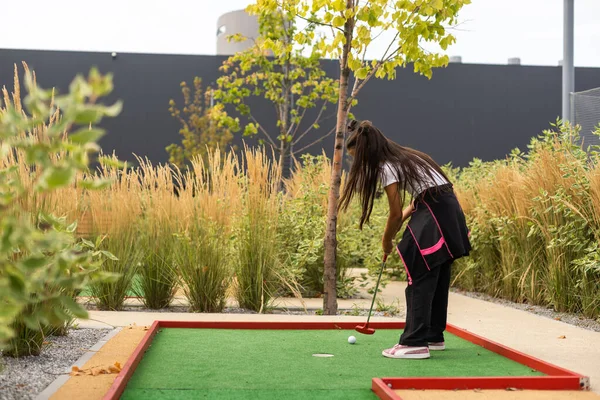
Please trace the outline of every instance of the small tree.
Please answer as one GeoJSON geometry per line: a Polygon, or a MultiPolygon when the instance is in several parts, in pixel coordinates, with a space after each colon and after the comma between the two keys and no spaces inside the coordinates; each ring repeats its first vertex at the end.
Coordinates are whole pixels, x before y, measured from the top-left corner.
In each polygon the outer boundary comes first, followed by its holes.
{"type": "MultiPolygon", "coordinates": [[[[336,130],[331,181],[328,204],[327,227],[325,239],[325,277],[324,310],[325,314],[337,314],[336,288],[337,210],[341,182],[342,160],[348,114],[360,91],[372,77],[394,79],[396,75],[395,69],[412,63],[414,71],[431,78],[433,68],[447,65],[447,56],[427,51],[423,46],[424,42],[432,42],[444,50],[456,40],[447,31],[447,27],[455,23],[459,10],[471,0],[257,0],[254,5],[249,6],[250,11],[259,15],[269,15],[280,10],[286,15],[299,18],[307,22],[309,27],[322,26],[330,30],[332,34],[315,38],[312,28],[295,32],[294,40],[299,43],[314,43],[317,50],[324,56],[339,59],[340,71],[336,130]],[[366,60],[367,48],[385,32],[393,32],[393,37],[380,57],[373,60],[366,60]]],[[[273,51],[276,57],[284,54],[285,44],[281,39],[263,42],[262,47],[273,51]]]]}
{"type": "Polygon", "coordinates": [[[121,111],[121,102],[109,107],[94,102],[112,92],[112,76],[103,77],[96,70],[92,70],[88,79],[79,76],[70,84],[70,93],[54,97],[54,91],[42,90],[25,64],[25,85],[28,93],[22,104],[20,97],[20,86],[15,65],[15,89],[11,99],[6,88],[2,92],[4,100],[0,108],[0,347],[5,347],[5,355],[35,354],[41,347],[43,340],[43,330],[49,326],[59,327],[74,317],[87,317],[87,311],[73,299],[73,293],[84,288],[91,280],[105,278],[98,268],[104,256],[115,257],[107,253],[95,250],[94,244],[85,240],[76,240],[74,232],[77,224],[68,225],[65,218],[28,210],[21,205],[34,196],[41,196],[71,185],[77,181],[78,186],[87,190],[106,187],[110,182],[91,178],[81,179],[81,173],[88,172],[89,154],[98,150],[97,140],[104,134],[103,130],[90,126],[99,123],[104,116],[114,117],[121,111]],[[30,179],[23,177],[24,172],[33,175],[33,184],[24,184],[30,179]],[[33,332],[36,337],[35,343],[23,340],[33,332]],[[14,339],[15,331],[20,332],[20,336],[14,339]],[[79,128],[67,136],[68,131],[79,128]]]}
{"type": "Polygon", "coordinates": [[[187,161],[199,156],[206,162],[209,150],[217,148],[225,149],[234,137],[228,128],[219,125],[212,116],[211,112],[212,95],[213,91],[210,87],[203,91],[201,78],[195,76],[192,89],[185,81],[180,84],[183,97],[183,109],[177,107],[175,100],[171,99],[169,103],[169,113],[181,123],[182,127],[178,132],[182,137],[181,145],[171,144],[166,149],[170,157],[168,161],[182,168],[187,161]]]}
{"type": "MultiPolygon", "coordinates": [[[[235,131],[243,130],[244,136],[260,135],[260,143],[266,143],[274,148],[279,157],[279,166],[283,176],[288,176],[292,164],[290,159],[332,134],[334,129],[330,129],[326,134],[299,148],[295,146],[314,129],[319,129],[320,125],[326,118],[327,105],[337,100],[337,82],[327,76],[320,66],[320,53],[307,42],[299,43],[294,40],[299,31],[294,22],[293,15],[282,10],[274,10],[271,12],[261,13],[259,17],[260,34],[253,47],[245,51],[236,54],[224,62],[221,69],[225,74],[218,81],[218,89],[214,96],[223,103],[219,106],[223,111],[225,105],[234,105],[237,112],[250,120],[243,128],[239,118],[233,118],[225,113],[221,113],[221,122],[235,131]],[[277,134],[270,133],[265,125],[265,121],[259,121],[253,112],[252,101],[258,97],[265,99],[275,105],[277,134]],[[314,108],[318,111],[315,118],[303,124],[307,111],[314,108]],[[265,51],[269,43],[278,43],[277,57],[273,57],[270,51],[265,51]]],[[[230,40],[243,40],[247,39],[235,34],[230,40]]],[[[312,30],[307,35],[314,35],[312,30]]]]}

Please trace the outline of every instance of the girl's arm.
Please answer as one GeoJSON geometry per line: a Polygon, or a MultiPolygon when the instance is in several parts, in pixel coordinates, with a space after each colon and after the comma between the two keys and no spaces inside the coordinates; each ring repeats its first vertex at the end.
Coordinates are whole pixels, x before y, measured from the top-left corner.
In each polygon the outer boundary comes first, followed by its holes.
{"type": "Polygon", "coordinates": [[[386,194],[388,199],[390,212],[388,218],[382,241],[382,243],[385,255],[391,253],[393,249],[393,241],[397,233],[400,229],[404,221],[410,217],[414,208],[412,203],[403,210],[399,195],[398,194],[398,184],[394,183],[385,187],[386,194]]]}

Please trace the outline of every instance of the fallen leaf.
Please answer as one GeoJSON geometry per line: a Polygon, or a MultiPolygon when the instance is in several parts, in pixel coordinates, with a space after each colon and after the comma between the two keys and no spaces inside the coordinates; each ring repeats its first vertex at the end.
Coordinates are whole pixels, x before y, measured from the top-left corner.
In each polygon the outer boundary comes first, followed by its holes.
{"type": "Polygon", "coordinates": [[[506,388],[506,391],[518,391],[519,389],[513,387],[510,387],[506,388]]]}
{"type": "Polygon", "coordinates": [[[119,362],[115,362],[114,366],[120,369],[122,368],[121,364],[119,362]]]}
{"type": "Polygon", "coordinates": [[[100,373],[101,372],[97,369],[93,369],[92,368],[91,373],[94,376],[98,376],[100,373]]]}
{"type": "Polygon", "coordinates": [[[109,369],[109,373],[119,373],[120,371],[120,369],[114,366],[109,366],[108,371],[109,369]]]}
{"type": "Polygon", "coordinates": [[[80,370],[77,366],[73,366],[71,371],[74,372],[79,372],[80,370]]]}
{"type": "Polygon", "coordinates": [[[474,392],[478,393],[482,392],[482,390],[478,388],[477,388],[473,390],[475,391],[474,392]]]}
{"type": "Polygon", "coordinates": [[[561,321],[561,317],[555,317],[554,319],[558,321],[561,321]]]}
{"type": "Polygon", "coordinates": [[[562,335],[557,338],[559,339],[566,339],[566,336],[564,335],[562,335]]]}
{"type": "Polygon", "coordinates": [[[144,331],[148,331],[149,327],[148,326],[144,326],[144,331]]]}
{"type": "Polygon", "coordinates": [[[43,345],[48,345],[51,343],[49,341],[45,341],[44,340],[43,345]]]}

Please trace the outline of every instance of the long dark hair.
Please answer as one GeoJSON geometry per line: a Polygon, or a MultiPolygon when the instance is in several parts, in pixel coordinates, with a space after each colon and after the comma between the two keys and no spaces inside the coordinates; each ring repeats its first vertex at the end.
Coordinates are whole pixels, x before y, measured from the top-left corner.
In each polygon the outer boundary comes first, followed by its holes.
{"type": "Polygon", "coordinates": [[[339,204],[340,211],[347,209],[355,193],[358,193],[362,207],[362,213],[360,221],[360,230],[369,221],[377,191],[383,165],[388,162],[398,181],[398,192],[400,200],[404,204],[406,191],[409,183],[421,186],[424,179],[429,178],[435,182],[434,171],[440,175],[449,182],[450,181],[439,165],[427,154],[398,144],[388,139],[369,121],[360,121],[353,120],[348,124],[349,137],[346,143],[347,149],[355,152],[353,162],[339,204]]]}

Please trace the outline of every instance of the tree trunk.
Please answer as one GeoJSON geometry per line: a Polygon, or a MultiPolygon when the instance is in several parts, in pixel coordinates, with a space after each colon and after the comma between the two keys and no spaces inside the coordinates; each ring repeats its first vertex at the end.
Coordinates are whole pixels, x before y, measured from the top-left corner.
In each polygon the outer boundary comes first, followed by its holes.
{"type": "Polygon", "coordinates": [[[283,179],[289,178],[291,175],[292,164],[291,155],[291,143],[287,143],[283,141],[280,142],[279,157],[279,165],[281,182],[280,183],[281,189],[283,184],[283,179]]]}
{"type": "MultiPolygon", "coordinates": [[[[347,124],[348,110],[348,84],[350,74],[350,70],[347,66],[347,51],[345,46],[343,55],[340,64],[341,68],[340,72],[339,95],[336,127],[335,144],[332,165],[332,170],[328,200],[327,226],[324,247],[325,252],[324,257],[324,288],[323,309],[325,315],[337,315],[337,270],[336,266],[337,244],[337,209],[340,192],[344,146],[344,142],[347,124]]],[[[351,26],[347,24],[346,28],[347,38],[351,35],[351,26]]],[[[348,39],[346,43],[351,43],[348,39]]]]}

